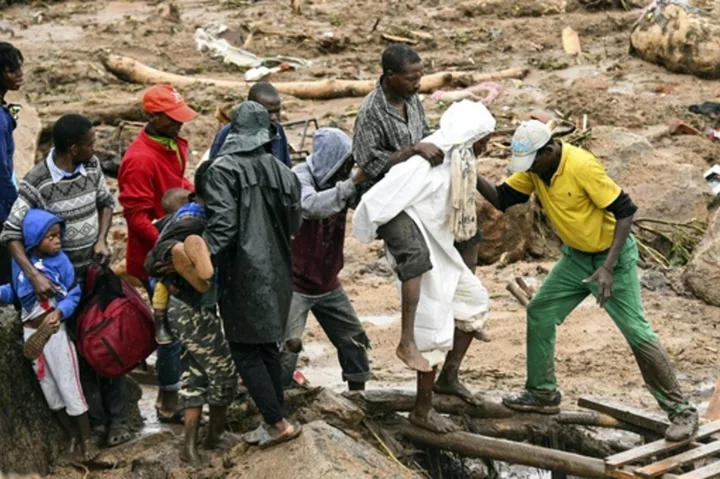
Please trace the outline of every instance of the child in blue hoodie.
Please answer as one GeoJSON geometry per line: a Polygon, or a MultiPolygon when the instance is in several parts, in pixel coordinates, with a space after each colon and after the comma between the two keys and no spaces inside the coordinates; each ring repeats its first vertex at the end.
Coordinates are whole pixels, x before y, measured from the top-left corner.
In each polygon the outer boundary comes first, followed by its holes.
{"type": "Polygon", "coordinates": [[[67,335],[64,321],[74,314],[81,298],[81,287],[76,283],[73,265],[62,250],[63,221],[44,210],[30,209],[23,222],[23,235],[28,256],[34,267],[48,278],[56,288],[56,295],[44,301],[39,301],[31,283],[17,263],[12,261],[12,284],[0,286],[0,303],[9,304],[20,302],[25,344],[24,354],[33,361],[33,367],[45,397],[51,410],[55,411],[61,424],[70,438],[68,453],[73,454],[73,459],[90,460],[97,456],[97,448],[92,442],[86,401],[81,387],[76,349],[67,335]],[[75,427],[72,426],[71,417],[75,420],[75,427]]]}

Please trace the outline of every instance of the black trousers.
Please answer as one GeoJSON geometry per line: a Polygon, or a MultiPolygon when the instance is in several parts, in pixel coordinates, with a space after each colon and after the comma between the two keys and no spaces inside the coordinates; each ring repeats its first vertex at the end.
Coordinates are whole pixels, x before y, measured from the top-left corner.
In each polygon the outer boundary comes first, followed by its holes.
{"type": "Polygon", "coordinates": [[[85,359],[78,355],[82,387],[88,407],[89,416],[92,427],[118,425],[125,424],[125,377],[113,378],[114,379],[104,377],[95,372],[85,359]]]}
{"type": "Polygon", "coordinates": [[[266,424],[273,425],[287,417],[284,400],[280,345],[276,343],[250,344],[245,343],[229,342],[231,353],[237,369],[250,395],[260,411],[266,424]]]}

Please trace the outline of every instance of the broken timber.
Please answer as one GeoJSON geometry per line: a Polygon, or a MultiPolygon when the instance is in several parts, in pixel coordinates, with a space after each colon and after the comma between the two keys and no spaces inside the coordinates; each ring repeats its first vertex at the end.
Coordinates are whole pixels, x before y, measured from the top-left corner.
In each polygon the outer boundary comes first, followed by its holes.
{"type": "MultiPolygon", "coordinates": [[[[669,442],[665,440],[659,440],[606,458],[605,463],[607,476],[620,479],[641,478],[668,477],[668,473],[681,467],[690,465],[699,460],[707,459],[716,454],[720,451],[720,441],[713,441],[706,444],[701,444],[697,442],[669,442]],[[661,456],[677,451],[681,449],[688,449],[688,450],[639,468],[635,468],[633,473],[628,473],[625,467],[640,462],[649,458],[661,456]]],[[[676,477],[683,479],[707,479],[720,476],[720,461],[716,461],[685,474],[676,477]]],[[[700,427],[695,440],[703,439],[720,432],[720,421],[716,421],[700,427]]]]}
{"type": "Polygon", "coordinates": [[[578,400],[578,406],[605,414],[617,419],[663,435],[669,424],[666,420],[657,419],[641,411],[622,405],[615,404],[607,401],[583,397],[578,400]]]}
{"type": "Polygon", "coordinates": [[[464,432],[458,432],[447,434],[436,434],[407,423],[400,426],[399,431],[404,437],[412,442],[420,445],[441,448],[468,457],[491,459],[556,471],[560,471],[583,477],[598,478],[606,477],[604,464],[602,460],[562,451],[555,450],[507,440],[487,437],[464,432]]]}
{"type": "MultiPolygon", "coordinates": [[[[451,415],[482,419],[497,419],[496,423],[501,425],[501,420],[508,419],[521,419],[525,422],[550,425],[551,423],[620,429],[642,434],[649,432],[645,429],[638,427],[605,414],[593,412],[572,411],[566,412],[553,416],[518,413],[507,408],[502,403],[483,400],[479,405],[471,405],[455,396],[439,394],[433,394],[433,407],[438,412],[451,415]]],[[[375,415],[396,412],[408,412],[413,409],[415,400],[415,393],[411,391],[395,389],[385,390],[378,390],[347,392],[343,395],[354,402],[370,415],[375,415]]],[[[482,434],[486,434],[490,430],[486,428],[482,434]]]]}

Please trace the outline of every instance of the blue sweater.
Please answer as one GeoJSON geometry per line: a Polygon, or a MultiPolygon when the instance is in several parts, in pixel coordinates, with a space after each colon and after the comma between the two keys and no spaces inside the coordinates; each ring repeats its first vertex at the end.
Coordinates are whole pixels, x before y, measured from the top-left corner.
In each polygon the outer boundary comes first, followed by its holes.
{"type": "Polygon", "coordinates": [[[0,109],[0,224],[5,222],[9,215],[12,206],[18,196],[17,188],[13,180],[14,165],[13,158],[15,147],[13,133],[16,127],[16,122],[7,106],[3,105],[0,109]]]}
{"type": "MultiPolygon", "coordinates": [[[[274,124],[278,132],[278,138],[272,141],[272,155],[283,164],[292,169],[292,165],[287,138],[284,130],[282,126],[278,121],[274,124]]],[[[229,134],[231,127],[231,123],[229,123],[220,129],[216,136],[210,149],[209,160],[214,160],[218,155],[229,134]]]]}
{"type": "Polygon", "coordinates": [[[25,246],[32,264],[56,286],[57,292],[54,297],[49,299],[49,305],[42,305],[38,301],[32,284],[18,264],[13,259],[12,266],[13,285],[8,284],[0,287],[0,303],[7,304],[12,304],[19,298],[23,311],[23,320],[31,320],[37,315],[30,314],[39,308],[45,310],[49,307],[54,307],[62,313],[62,319],[66,319],[73,315],[81,299],[81,289],[75,280],[75,272],[72,264],[67,256],[61,250],[57,255],[39,258],[32,252],[40,243],[52,226],[59,224],[63,226],[62,220],[43,210],[31,209],[27,214],[23,223],[23,233],[25,241],[25,246]]]}

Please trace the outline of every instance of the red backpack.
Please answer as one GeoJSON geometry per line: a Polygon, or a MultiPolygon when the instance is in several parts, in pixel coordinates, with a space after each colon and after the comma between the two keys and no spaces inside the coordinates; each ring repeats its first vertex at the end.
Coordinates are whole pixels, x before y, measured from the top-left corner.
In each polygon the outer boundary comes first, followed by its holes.
{"type": "Polygon", "coordinates": [[[98,374],[109,378],[124,376],[148,357],[156,348],[154,321],[152,312],[135,289],[106,267],[93,264],[88,270],[86,277],[83,307],[76,324],[78,351],[98,374]]]}

